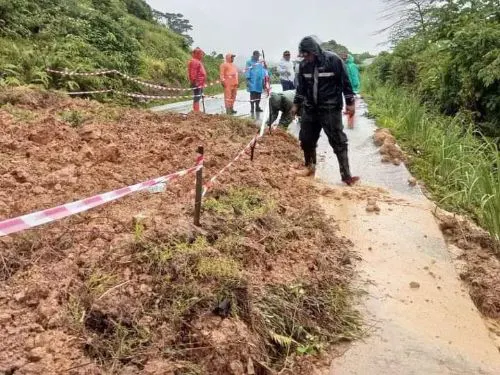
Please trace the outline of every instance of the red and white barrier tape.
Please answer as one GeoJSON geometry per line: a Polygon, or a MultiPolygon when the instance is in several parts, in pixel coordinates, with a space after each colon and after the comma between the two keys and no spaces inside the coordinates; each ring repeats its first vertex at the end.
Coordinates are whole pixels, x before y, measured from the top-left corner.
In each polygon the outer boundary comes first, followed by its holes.
{"type": "Polygon", "coordinates": [[[70,76],[96,76],[109,75],[114,74],[122,77],[127,80],[149,88],[165,91],[189,91],[195,89],[204,88],[220,84],[219,80],[212,82],[208,83],[202,87],[189,88],[169,87],[164,86],[143,81],[116,70],[111,70],[91,72],[72,72],[66,69],[61,71],[59,70],[47,69],[48,72],[61,75],[70,76]]]}
{"type": "Polygon", "coordinates": [[[0,222],[0,237],[18,232],[59,220],[66,217],[84,212],[91,209],[104,204],[124,197],[132,193],[141,191],[155,186],[159,184],[165,184],[203,168],[203,156],[199,155],[196,166],[164,176],[153,179],[130,186],[84,199],[45,210],[40,211],[0,222]]]}
{"type": "Polygon", "coordinates": [[[70,92],[66,93],[69,95],[87,95],[107,93],[113,93],[129,97],[138,98],[151,99],[155,100],[168,99],[193,99],[197,97],[201,97],[204,95],[192,95],[178,96],[156,95],[150,95],[134,93],[129,93],[117,90],[109,89],[105,90],[90,91],[70,92]]]}
{"type": "Polygon", "coordinates": [[[221,175],[237,161],[241,158],[245,152],[255,144],[257,140],[261,136],[257,135],[236,155],[236,156],[232,161],[225,166],[219,171],[204,185],[203,190],[202,197],[206,197],[205,196],[210,188],[211,189],[215,184],[220,176],[221,175]]]}

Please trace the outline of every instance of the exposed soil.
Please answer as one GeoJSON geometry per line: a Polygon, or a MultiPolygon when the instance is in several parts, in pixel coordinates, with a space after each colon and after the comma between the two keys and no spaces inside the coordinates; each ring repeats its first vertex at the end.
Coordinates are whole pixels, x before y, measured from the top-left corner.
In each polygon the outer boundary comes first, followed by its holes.
{"type": "MultiPolygon", "coordinates": [[[[288,165],[301,159],[295,140],[278,130],[273,136],[264,138],[257,149],[253,164],[246,155],[220,178],[220,183],[205,199],[201,230],[192,226],[194,176],[188,176],[169,185],[163,194],[139,193],[88,212],[15,235],[0,238],[0,373],[11,374],[247,374],[267,374],[279,368],[290,374],[312,373],[315,354],[334,342],[354,338],[359,332],[359,317],[351,308],[349,284],[353,271],[350,241],[338,236],[335,223],[326,217],[315,201],[317,190],[306,180],[295,178],[288,165]]],[[[130,110],[36,92],[1,92],[0,97],[0,144],[2,148],[0,167],[0,218],[8,218],[73,201],[173,172],[193,165],[197,145],[205,146],[205,177],[209,177],[228,163],[256,132],[252,124],[223,116],[155,114],[138,110],[130,110]]]]}
{"type": "Polygon", "coordinates": [[[390,130],[385,128],[381,128],[376,130],[374,136],[374,142],[376,146],[380,147],[379,151],[382,156],[382,162],[387,163],[392,163],[395,165],[399,165],[406,160],[404,153],[400,147],[396,143],[395,137],[391,134],[390,130]]]}
{"type": "Polygon", "coordinates": [[[500,264],[498,243],[495,243],[489,233],[479,227],[466,218],[446,212],[442,210],[437,210],[437,216],[440,222],[440,227],[444,234],[446,239],[450,245],[461,279],[465,281],[469,287],[470,294],[474,302],[480,311],[487,317],[500,320],[500,264]]]}

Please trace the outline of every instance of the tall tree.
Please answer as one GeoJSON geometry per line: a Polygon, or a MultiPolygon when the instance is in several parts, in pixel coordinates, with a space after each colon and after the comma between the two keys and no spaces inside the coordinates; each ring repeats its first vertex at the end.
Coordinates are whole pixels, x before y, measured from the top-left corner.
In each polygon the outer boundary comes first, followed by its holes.
{"type": "Polygon", "coordinates": [[[391,23],[387,26],[379,31],[381,33],[389,31],[389,40],[394,44],[404,39],[414,35],[420,32],[426,32],[432,11],[440,0],[383,0],[385,7],[382,18],[391,23]]]}
{"type": "Polygon", "coordinates": [[[166,26],[174,32],[182,36],[186,39],[188,45],[192,45],[193,41],[192,37],[187,33],[193,30],[193,27],[190,23],[190,21],[184,18],[183,14],[177,13],[165,13],[154,10],[154,14],[158,22],[166,26]]]}

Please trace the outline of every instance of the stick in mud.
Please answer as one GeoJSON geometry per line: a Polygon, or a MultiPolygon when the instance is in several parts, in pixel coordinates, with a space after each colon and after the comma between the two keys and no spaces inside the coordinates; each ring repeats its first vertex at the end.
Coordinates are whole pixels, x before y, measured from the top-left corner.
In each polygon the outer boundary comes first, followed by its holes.
{"type": "Polygon", "coordinates": [[[202,92],[201,100],[202,98],[202,102],[203,112],[206,113],[205,103],[205,99],[204,101],[205,97],[203,93],[202,92]]]}
{"type": "Polygon", "coordinates": [[[254,159],[254,153],[257,142],[257,140],[259,136],[259,131],[258,131],[256,136],[255,137],[254,141],[251,146],[251,158],[250,158],[252,162],[254,159]]]}
{"type": "MultiPolygon", "coordinates": [[[[200,227],[201,225],[200,221],[201,211],[202,195],[203,185],[202,181],[203,175],[203,168],[200,168],[196,173],[196,189],[195,200],[194,223],[195,226],[200,227]]],[[[199,156],[204,156],[204,150],[203,146],[198,146],[197,152],[199,156]]]]}

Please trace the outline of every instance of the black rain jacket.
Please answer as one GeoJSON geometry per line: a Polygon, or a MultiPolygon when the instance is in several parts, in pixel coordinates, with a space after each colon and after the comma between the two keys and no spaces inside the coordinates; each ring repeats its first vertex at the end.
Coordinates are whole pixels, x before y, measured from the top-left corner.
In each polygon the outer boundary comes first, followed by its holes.
{"type": "Polygon", "coordinates": [[[314,53],[316,57],[314,62],[310,63],[302,61],[299,68],[298,85],[294,102],[295,104],[302,105],[306,110],[314,108],[321,109],[330,109],[341,110],[343,106],[342,93],[348,106],[354,104],[355,95],[352,88],[345,65],[340,57],[334,53],[322,49],[317,41],[312,37],[306,37],[302,41],[299,47],[299,52],[305,52],[314,53]]]}

